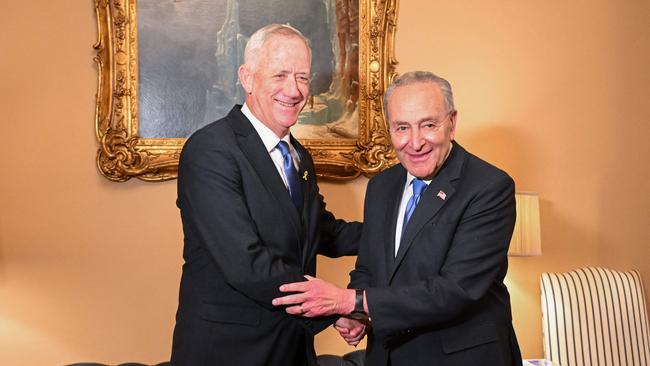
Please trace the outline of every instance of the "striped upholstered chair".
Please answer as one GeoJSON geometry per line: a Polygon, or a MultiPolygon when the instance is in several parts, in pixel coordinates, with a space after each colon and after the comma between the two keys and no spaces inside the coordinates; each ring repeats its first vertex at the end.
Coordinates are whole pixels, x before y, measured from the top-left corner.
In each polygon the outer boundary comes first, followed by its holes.
{"type": "Polygon", "coordinates": [[[650,366],[650,338],[647,309],[642,281],[638,271],[621,272],[597,267],[587,267],[564,273],[543,273],[541,279],[541,294],[544,340],[544,354],[546,358],[562,366],[650,366]]]}

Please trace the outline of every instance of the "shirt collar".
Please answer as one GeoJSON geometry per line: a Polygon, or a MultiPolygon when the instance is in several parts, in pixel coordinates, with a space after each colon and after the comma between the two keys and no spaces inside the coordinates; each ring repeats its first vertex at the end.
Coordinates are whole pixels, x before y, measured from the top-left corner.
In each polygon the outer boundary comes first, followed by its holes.
{"type": "MultiPolygon", "coordinates": [[[[407,187],[410,186],[413,180],[417,178],[410,173],[408,171],[407,173],[406,181],[407,187]]],[[[422,180],[423,182],[427,184],[427,187],[431,182],[433,180],[422,180]]]]}
{"type": "Polygon", "coordinates": [[[275,149],[280,140],[287,142],[291,147],[290,139],[290,135],[288,134],[281,139],[269,128],[257,118],[253,114],[248,107],[246,103],[244,103],[241,109],[241,111],[244,115],[249,120],[260,137],[268,153],[275,149]]]}

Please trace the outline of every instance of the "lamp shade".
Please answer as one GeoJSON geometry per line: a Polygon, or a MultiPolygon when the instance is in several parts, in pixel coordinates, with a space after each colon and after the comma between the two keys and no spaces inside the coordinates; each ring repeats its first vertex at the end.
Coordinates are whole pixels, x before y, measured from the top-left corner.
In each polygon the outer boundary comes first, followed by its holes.
{"type": "Polygon", "coordinates": [[[513,256],[538,256],[542,255],[541,244],[539,198],[537,193],[519,192],[515,194],[516,204],[516,210],[517,216],[514,230],[509,249],[508,255],[513,256]]]}

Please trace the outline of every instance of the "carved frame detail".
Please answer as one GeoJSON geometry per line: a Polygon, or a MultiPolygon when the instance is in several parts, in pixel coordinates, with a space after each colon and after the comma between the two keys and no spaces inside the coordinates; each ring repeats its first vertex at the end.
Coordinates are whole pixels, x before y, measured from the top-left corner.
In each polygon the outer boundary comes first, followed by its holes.
{"type": "MultiPolygon", "coordinates": [[[[96,51],[95,61],[98,67],[95,122],[97,140],[99,145],[96,162],[101,174],[112,181],[123,182],[135,177],[145,181],[163,181],[177,178],[179,157],[185,138],[141,138],[138,134],[138,61],[136,0],[94,0],[98,26],[98,38],[93,47],[96,51]]],[[[337,180],[353,179],[361,174],[371,176],[396,163],[396,156],[391,144],[383,114],[383,91],[396,75],[395,70],[396,63],[394,46],[397,12],[397,0],[359,0],[359,129],[357,140],[301,140],[313,156],[318,177],[337,180]]]]}

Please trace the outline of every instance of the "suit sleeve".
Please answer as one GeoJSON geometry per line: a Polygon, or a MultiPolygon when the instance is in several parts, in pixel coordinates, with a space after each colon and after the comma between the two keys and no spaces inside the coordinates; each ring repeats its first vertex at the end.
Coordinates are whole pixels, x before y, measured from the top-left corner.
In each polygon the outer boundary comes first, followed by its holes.
{"type": "MultiPolygon", "coordinates": [[[[347,256],[357,255],[358,251],[362,227],[362,224],[358,222],[347,222],[336,218],[331,212],[327,210],[323,197],[320,193],[316,180],[310,180],[312,194],[312,199],[316,201],[318,216],[319,240],[317,244],[317,253],[332,258],[347,256]]],[[[300,156],[306,159],[305,164],[308,167],[310,176],[317,177],[312,157],[304,147],[296,142],[296,146],[300,151],[300,156]]]]}
{"type": "Polygon", "coordinates": [[[345,256],[357,255],[359,246],[362,229],[362,224],[358,222],[348,222],[335,218],[333,214],[326,209],[322,195],[318,194],[319,203],[321,207],[319,223],[320,235],[320,239],[317,253],[331,258],[335,258],[345,256]]]}
{"type": "Polygon", "coordinates": [[[281,296],[279,289],[280,284],[303,280],[301,269],[298,263],[288,263],[280,256],[272,252],[263,244],[245,203],[241,172],[230,153],[213,143],[198,143],[189,141],[181,157],[179,167],[178,194],[178,204],[182,215],[186,240],[200,245],[186,246],[186,256],[195,254],[187,251],[207,250],[210,256],[217,264],[229,285],[269,310],[283,310],[273,307],[271,302],[273,298],[281,296]]]}
{"type": "MultiPolygon", "coordinates": [[[[358,222],[346,222],[343,220],[336,219],[332,213],[325,209],[325,204],[322,196],[318,193],[318,199],[321,206],[319,223],[320,233],[320,238],[318,246],[317,253],[331,258],[335,258],[343,256],[356,255],[358,252],[362,228],[362,224],[358,222]]],[[[334,323],[340,317],[337,315],[311,319],[307,322],[306,329],[313,334],[318,333],[334,323]]]]}
{"type": "MultiPolygon", "coordinates": [[[[368,267],[367,259],[371,257],[372,254],[370,246],[373,244],[367,239],[368,235],[367,230],[371,229],[368,224],[363,226],[363,227],[359,250],[354,270],[350,274],[350,283],[347,287],[354,289],[361,288],[365,289],[372,286],[371,277],[372,279],[371,273],[368,267]]],[[[371,200],[373,188],[374,187],[373,180],[370,180],[368,184],[364,201],[364,222],[367,222],[367,216],[370,211],[371,200]]]]}
{"type": "Polygon", "coordinates": [[[372,319],[374,332],[377,339],[384,342],[415,329],[439,326],[452,321],[470,307],[477,304],[497,281],[504,275],[507,268],[507,252],[515,220],[514,182],[506,174],[476,194],[458,221],[444,264],[438,273],[410,286],[366,289],[369,312],[372,319]]]}

